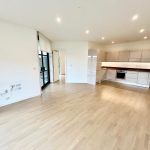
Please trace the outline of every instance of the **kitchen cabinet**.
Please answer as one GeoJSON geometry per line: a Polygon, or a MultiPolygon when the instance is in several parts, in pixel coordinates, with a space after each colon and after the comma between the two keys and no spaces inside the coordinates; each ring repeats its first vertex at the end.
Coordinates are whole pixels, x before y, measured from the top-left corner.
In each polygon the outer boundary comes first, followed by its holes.
{"type": "Polygon", "coordinates": [[[126,78],[126,80],[128,83],[135,84],[137,83],[137,78],[126,78]]]}
{"type": "Polygon", "coordinates": [[[136,84],[138,76],[138,72],[134,71],[127,71],[126,76],[126,80],[128,83],[132,83],[136,84]]]}
{"type": "Polygon", "coordinates": [[[131,51],[127,50],[129,51],[116,51],[106,52],[106,61],[109,62],[118,62],[116,61],[121,62],[150,62],[150,50],[129,50],[131,51]]]}
{"type": "Polygon", "coordinates": [[[106,76],[105,80],[109,80],[111,81],[118,82],[126,84],[134,85],[143,87],[148,88],[150,87],[150,73],[148,72],[132,71],[130,71],[126,70],[125,73],[126,71],[125,79],[118,79],[116,78],[116,74],[117,70],[111,69],[107,69],[106,76]]]}
{"type": "Polygon", "coordinates": [[[134,71],[127,71],[126,75],[126,79],[127,78],[137,79],[138,75],[138,72],[134,71]]]}
{"type": "Polygon", "coordinates": [[[148,85],[149,83],[149,73],[145,72],[139,72],[138,74],[138,78],[137,83],[143,85],[148,85]]]}
{"type": "Polygon", "coordinates": [[[115,80],[116,78],[116,70],[114,70],[108,69],[107,72],[106,79],[109,80],[115,80]]]}
{"type": "Polygon", "coordinates": [[[150,50],[143,50],[142,53],[142,57],[141,61],[144,62],[150,62],[150,50]]]}
{"type": "Polygon", "coordinates": [[[118,61],[121,62],[128,62],[129,60],[130,52],[128,51],[120,51],[119,54],[118,61]]]}
{"type": "Polygon", "coordinates": [[[130,51],[129,63],[130,62],[141,62],[142,51],[140,50],[136,51],[132,50],[134,51],[130,51]]]}
{"type": "Polygon", "coordinates": [[[116,51],[112,52],[107,52],[106,55],[106,61],[109,62],[117,62],[118,61],[119,53],[120,52],[114,52],[116,51]]]}

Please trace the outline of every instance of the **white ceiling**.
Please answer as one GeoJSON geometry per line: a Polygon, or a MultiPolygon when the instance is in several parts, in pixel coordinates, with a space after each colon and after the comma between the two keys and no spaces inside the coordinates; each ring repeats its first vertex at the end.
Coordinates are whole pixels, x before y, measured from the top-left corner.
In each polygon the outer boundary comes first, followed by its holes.
{"type": "Polygon", "coordinates": [[[117,42],[117,43],[130,41],[143,40],[144,35],[150,36],[150,0],[0,0],[0,18],[6,20],[28,26],[40,31],[53,41],[56,40],[83,40],[94,41],[107,44],[113,41],[117,42]],[[139,14],[139,19],[133,22],[131,19],[134,14],[139,14]],[[62,21],[60,25],[56,21],[56,17],[61,17],[62,21]],[[146,29],[145,33],[141,34],[138,33],[141,28],[146,29]],[[90,30],[90,34],[86,35],[84,31],[88,29],[90,30]],[[106,39],[104,41],[100,40],[103,35],[106,39]]]}

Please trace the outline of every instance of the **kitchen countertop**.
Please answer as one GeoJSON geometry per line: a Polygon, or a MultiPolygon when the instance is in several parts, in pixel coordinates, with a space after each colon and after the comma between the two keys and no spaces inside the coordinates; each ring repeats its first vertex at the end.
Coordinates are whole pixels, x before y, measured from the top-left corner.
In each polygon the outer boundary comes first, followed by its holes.
{"type": "Polygon", "coordinates": [[[136,62],[102,62],[101,67],[104,68],[116,69],[125,70],[131,70],[142,71],[146,72],[144,71],[150,71],[150,63],[136,62]]]}

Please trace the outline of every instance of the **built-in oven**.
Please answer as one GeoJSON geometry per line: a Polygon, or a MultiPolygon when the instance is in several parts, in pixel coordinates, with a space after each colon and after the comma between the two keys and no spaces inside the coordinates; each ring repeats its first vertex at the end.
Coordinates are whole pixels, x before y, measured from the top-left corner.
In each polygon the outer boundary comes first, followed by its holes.
{"type": "Polygon", "coordinates": [[[125,79],[126,77],[126,71],[124,70],[117,70],[116,73],[116,79],[125,79]]]}

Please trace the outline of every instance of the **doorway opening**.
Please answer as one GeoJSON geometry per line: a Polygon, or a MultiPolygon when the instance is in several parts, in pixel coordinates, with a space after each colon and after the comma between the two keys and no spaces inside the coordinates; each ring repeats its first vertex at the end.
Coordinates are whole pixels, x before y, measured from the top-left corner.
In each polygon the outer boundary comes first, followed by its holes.
{"type": "Polygon", "coordinates": [[[39,50],[39,55],[40,69],[40,78],[41,88],[43,89],[48,85],[50,84],[50,74],[49,59],[49,53],[48,52],[40,51],[39,50]]]}

